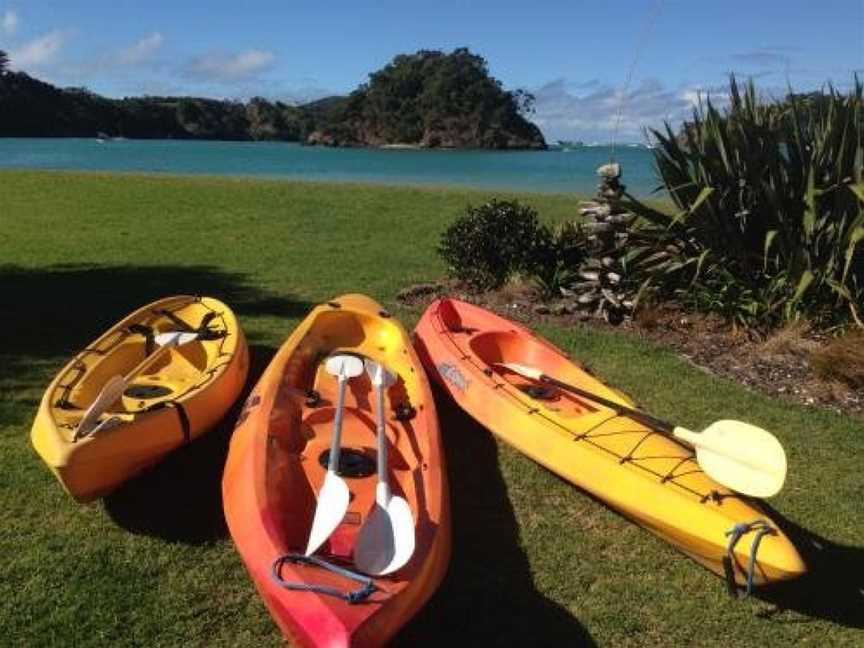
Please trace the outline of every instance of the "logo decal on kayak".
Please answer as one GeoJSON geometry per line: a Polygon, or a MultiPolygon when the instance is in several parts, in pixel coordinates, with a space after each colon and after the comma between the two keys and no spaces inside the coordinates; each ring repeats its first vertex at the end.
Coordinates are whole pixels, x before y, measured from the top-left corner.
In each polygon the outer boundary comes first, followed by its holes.
{"type": "Polygon", "coordinates": [[[464,376],[458,368],[448,363],[440,363],[437,368],[444,379],[449,382],[461,391],[465,391],[468,387],[470,383],[464,376]]]}

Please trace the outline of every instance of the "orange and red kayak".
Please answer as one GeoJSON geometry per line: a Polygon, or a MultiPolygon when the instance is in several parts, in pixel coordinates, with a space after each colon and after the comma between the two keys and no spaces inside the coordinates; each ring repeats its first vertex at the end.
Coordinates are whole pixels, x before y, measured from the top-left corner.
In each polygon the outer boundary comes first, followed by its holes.
{"type": "Polygon", "coordinates": [[[362,295],[346,295],[316,307],[284,343],[249,396],[233,436],[223,478],[224,509],[231,535],[257,588],[285,637],[302,646],[379,646],[390,640],[433,594],[445,574],[450,554],[450,524],[446,473],[435,406],[425,374],[403,327],[374,301],[362,295]],[[408,563],[390,575],[371,578],[359,572],[353,561],[354,545],[376,502],[376,425],[375,390],[367,373],[350,379],[342,417],[340,475],[350,489],[349,509],[329,540],[309,559],[304,554],[327,467],[337,399],[337,379],[325,371],[325,361],[330,355],[350,353],[380,363],[398,378],[385,392],[388,479],[393,493],[406,499],[413,515],[416,547],[408,563]]]}
{"type": "Polygon", "coordinates": [[[573,484],[579,486],[715,572],[726,577],[731,586],[744,585],[748,587],[795,578],[807,570],[795,546],[771,520],[756,501],[737,494],[715,482],[701,470],[692,450],[671,438],[658,433],[608,407],[539,382],[535,382],[501,368],[499,363],[517,363],[538,368],[542,373],[612,402],[633,408],[632,400],[596,379],[560,350],[525,327],[476,306],[450,298],[432,302],[415,329],[415,347],[430,377],[439,382],[461,408],[503,440],[573,484]]]}

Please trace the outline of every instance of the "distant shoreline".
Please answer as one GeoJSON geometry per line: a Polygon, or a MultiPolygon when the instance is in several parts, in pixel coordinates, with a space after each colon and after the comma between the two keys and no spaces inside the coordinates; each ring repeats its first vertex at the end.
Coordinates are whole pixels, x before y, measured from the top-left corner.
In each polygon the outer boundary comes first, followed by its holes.
{"type": "MultiPolygon", "coordinates": [[[[575,152],[595,149],[612,148],[613,143],[592,143],[571,147],[563,147],[553,143],[544,148],[504,148],[500,149],[477,147],[430,147],[417,143],[395,143],[376,145],[328,146],[317,145],[295,140],[263,139],[229,139],[190,137],[139,137],[86,135],[31,135],[15,135],[5,134],[0,136],[0,140],[89,140],[109,142],[198,142],[203,143],[210,142],[246,144],[277,144],[311,148],[351,149],[368,150],[412,150],[438,152],[480,151],[493,153],[502,152],[575,152]]],[[[641,142],[615,142],[615,149],[637,149],[652,150],[655,146],[641,142]]]]}
{"type": "Polygon", "coordinates": [[[526,196],[535,195],[547,197],[567,197],[576,201],[590,198],[590,194],[574,191],[548,191],[537,189],[517,189],[509,190],[494,186],[439,183],[423,183],[376,181],[361,181],[346,179],[319,179],[290,176],[163,172],[159,171],[130,171],[87,169],[39,168],[20,168],[0,167],[0,187],[4,178],[17,175],[26,176],[31,174],[93,177],[103,176],[107,178],[119,177],[148,179],[169,181],[212,182],[278,184],[312,185],[317,188],[330,187],[355,187],[359,189],[385,189],[451,193],[456,192],[488,196],[491,192],[498,196],[526,196]]]}
{"type": "MultiPolygon", "coordinates": [[[[139,173],[166,175],[259,178],[287,181],[340,182],[381,185],[465,187],[511,192],[594,195],[597,188],[596,169],[610,160],[611,148],[588,148],[569,153],[552,151],[540,156],[529,150],[516,150],[397,148],[323,148],[302,146],[296,143],[260,142],[225,142],[217,140],[110,140],[100,143],[94,138],[2,138],[0,142],[0,168],[139,173]]],[[[615,150],[615,156],[624,165],[624,182],[635,195],[648,196],[658,184],[653,171],[650,151],[628,148],[615,150]]]]}

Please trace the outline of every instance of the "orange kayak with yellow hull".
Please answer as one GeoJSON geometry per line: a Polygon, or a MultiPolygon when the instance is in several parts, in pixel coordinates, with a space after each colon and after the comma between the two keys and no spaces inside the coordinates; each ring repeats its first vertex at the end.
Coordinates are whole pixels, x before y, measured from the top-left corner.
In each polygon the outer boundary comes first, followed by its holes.
{"type": "Polygon", "coordinates": [[[233,540],[259,592],[286,638],[301,646],[379,646],[391,639],[436,590],[446,571],[450,550],[450,523],[446,474],[435,406],[425,374],[404,329],[374,301],[361,295],[346,295],[316,307],[284,343],[250,395],[233,435],[223,479],[223,507],[233,540]],[[415,550],[406,564],[389,575],[370,577],[360,572],[353,559],[358,538],[376,504],[376,390],[366,372],[349,379],[342,420],[340,474],[350,490],[349,508],[328,540],[309,559],[304,555],[327,468],[337,402],[337,380],[325,368],[327,356],[349,353],[380,363],[398,378],[385,392],[387,476],[392,492],[407,501],[412,513],[415,550]]]}
{"type": "Polygon", "coordinates": [[[690,448],[602,405],[508,371],[498,363],[517,363],[539,368],[544,374],[630,408],[635,404],[621,393],[603,384],[560,350],[525,327],[476,306],[450,298],[431,303],[415,329],[415,346],[428,374],[446,390],[460,407],[500,438],[565,479],[587,491],[621,513],[667,541],[704,566],[727,579],[731,586],[756,586],[800,577],[807,569],[794,545],[770,519],[757,501],[732,492],[705,475],[690,448]]]}

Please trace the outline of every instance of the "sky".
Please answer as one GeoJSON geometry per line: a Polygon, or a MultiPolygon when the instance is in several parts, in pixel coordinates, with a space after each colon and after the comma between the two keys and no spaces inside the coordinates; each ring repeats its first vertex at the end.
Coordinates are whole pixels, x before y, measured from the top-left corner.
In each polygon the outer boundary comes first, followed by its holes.
{"type": "Polygon", "coordinates": [[[438,0],[420,3],[409,0],[347,1],[237,0],[147,0],[0,0],[0,48],[10,54],[11,67],[61,86],[82,86],[112,97],[147,94],[203,96],[244,99],[255,95],[296,102],[349,92],[396,55],[423,49],[449,50],[464,46],[488,60],[490,72],[509,89],[524,88],[536,96],[535,120],[549,141],[568,139],[606,142],[614,136],[620,141],[641,141],[645,127],[660,127],[665,120],[678,124],[706,92],[721,104],[730,73],[753,79],[765,94],[782,95],[790,82],[795,91],[815,90],[831,80],[840,89],[849,87],[856,70],[864,79],[864,0],[620,0],[613,2],[570,0],[438,0]]]}

